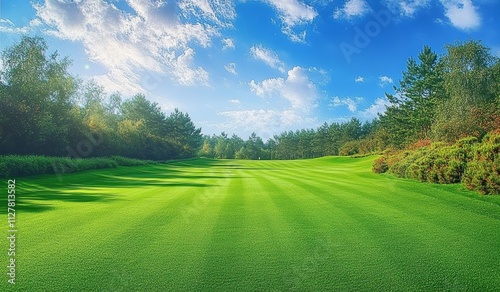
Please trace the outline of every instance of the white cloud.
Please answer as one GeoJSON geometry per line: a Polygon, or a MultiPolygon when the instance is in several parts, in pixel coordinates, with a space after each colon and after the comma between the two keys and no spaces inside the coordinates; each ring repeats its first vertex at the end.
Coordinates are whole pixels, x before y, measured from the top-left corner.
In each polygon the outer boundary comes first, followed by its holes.
{"type": "Polygon", "coordinates": [[[233,104],[239,104],[237,105],[241,104],[241,101],[238,99],[231,99],[227,101],[233,104]]]}
{"type": "Polygon", "coordinates": [[[264,138],[269,138],[278,133],[295,128],[302,128],[310,126],[317,125],[317,118],[312,115],[312,111],[318,98],[317,88],[308,76],[309,70],[297,66],[288,71],[287,78],[273,78],[264,80],[261,82],[251,81],[249,85],[252,92],[261,97],[274,97],[284,102],[268,102],[265,107],[258,109],[250,109],[220,112],[219,115],[227,119],[223,124],[223,129],[231,128],[231,130],[246,131],[250,132],[255,131],[264,138]]]}
{"type": "Polygon", "coordinates": [[[192,48],[187,48],[182,55],[172,58],[169,63],[172,68],[171,75],[179,84],[189,86],[199,84],[208,86],[208,72],[201,67],[194,68],[193,64],[195,52],[192,48]]]}
{"type": "Polygon", "coordinates": [[[442,5],[444,6],[445,12],[445,16],[450,20],[451,24],[457,28],[464,30],[468,30],[478,28],[481,24],[481,18],[476,8],[473,4],[471,0],[441,0],[442,5]]]}
{"type": "Polygon", "coordinates": [[[359,76],[355,78],[355,82],[357,83],[361,83],[365,81],[364,77],[360,76],[359,76]]]}
{"type": "Polygon", "coordinates": [[[306,74],[307,70],[297,66],[288,71],[288,75],[286,79],[280,78],[267,79],[258,84],[253,79],[250,83],[250,87],[252,91],[259,96],[263,97],[266,96],[277,96],[288,101],[293,109],[300,109],[306,111],[310,110],[314,105],[314,103],[317,98],[317,89],[315,85],[306,74]]]}
{"type": "MultiPolygon", "coordinates": [[[[192,15],[200,19],[203,19],[211,21],[216,24],[221,26],[230,27],[233,25],[230,22],[224,21],[228,19],[233,19],[236,17],[236,13],[234,5],[234,1],[224,0],[179,0],[179,6],[184,14],[190,13],[192,15]]],[[[136,1],[143,1],[141,0],[133,0],[136,1]]],[[[170,1],[171,3],[176,1],[170,1]]]]}
{"type": "Polygon", "coordinates": [[[235,49],[235,45],[233,39],[229,38],[226,38],[222,40],[223,45],[222,49],[224,50],[231,49],[235,49]]]}
{"type": "Polygon", "coordinates": [[[17,27],[11,20],[7,19],[1,19],[0,17],[0,32],[4,33],[21,34],[27,34],[33,30],[35,28],[41,25],[40,20],[36,19],[33,19],[29,24],[25,26],[17,27]]]}
{"type": "Polygon", "coordinates": [[[392,84],[393,83],[393,79],[387,76],[380,76],[379,79],[379,84],[382,88],[383,87],[388,84],[392,84]]]}
{"type": "Polygon", "coordinates": [[[221,128],[227,131],[228,129],[232,130],[252,132],[257,132],[262,138],[267,139],[273,137],[273,135],[295,128],[303,128],[312,127],[318,124],[318,122],[316,118],[305,115],[293,109],[278,110],[268,109],[252,109],[250,110],[228,111],[218,113],[221,116],[226,117],[229,121],[224,122],[221,128]]]}
{"type": "Polygon", "coordinates": [[[178,84],[189,86],[194,85],[208,85],[208,73],[203,68],[194,66],[196,53],[191,44],[197,44],[203,47],[209,47],[213,38],[219,36],[219,30],[232,25],[232,21],[235,17],[234,4],[230,1],[207,0],[159,1],[127,0],[132,11],[119,10],[112,2],[98,1],[73,1],[63,2],[56,0],[47,0],[40,4],[33,4],[39,19],[49,27],[45,32],[59,38],[81,42],[90,60],[103,65],[108,70],[107,74],[97,78],[98,83],[119,88],[132,88],[136,91],[145,91],[141,79],[140,72],[151,72],[160,76],[166,76],[178,84]]]}
{"type": "Polygon", "coordinates": [[[360,112],[361,116],[367,119],[373,119],[377,117],[378,117],[379,112],[381,114],[385,112],[386,111],[386,107],[390,104],[386,97],[382,97],[384,98],[377,98],[372,105],[368,108],[360,112]]]}
{"type": "Polygon", "coordinates": [[[344,5],[342,8],[337,8],[334,12],[333,17],[336,19],[343,19],[341,18],[349,19],[355,17],[363,16],[364,15],[370,11],[370,8],[368,4],[365,0],[348,0],[344,5]]]}
{"type": "Polygon", "coordinates": [[[305,30],[298,32],[296,31],[296,27],[312,22],[318,14],[314,7],[308,5],[297,0],[265,0],[268,4],[272,6],[278,11],[279,17],[282,22],[282,32],[288,36],[292,41],[297,42],[305,42],[306,32],[305,30]]]}
{"type": "Polygon", "coordinates": [[[359,102],[363,101],[363,97],[352,97],[354,98],[349,97],[345,98],[341,98],[337,96],[334,96],[330,104],[330,106],[334,107],[343,106],[347,106],[348,110],[351,112],[356,112],[359,102]]]}
{"type": "Polygon", "coordinates": [[[429,5],[430,0],[409,0],[407,1],[398,1],[397,3],[399,4],[401,12],[401,15],[408,17],[412,17],[419,10],[429,5]]]}
{"type": "Polygon", "coordinates": [[[431,6],[429,5],[431,1],[432,0],[406,0],[402,1],[396,0],[386,0],[387,5],[388,5],[393,13],[398,14],[401,16],[406,17],[413,17],[416,13],[422,9],[431,6]]]}
{"type": "Polygon", "coordinates": [[[236,64],[234,63],[230,63],[223,67],[228,71],[228,72],[234,75],[237,75],[236,68],[236,64]]]}
{"type": "Polygon", "coordinates": [[[273,68],[278,70],[283,73],[286,71],[285,67],[286,67],[284,62],[280,60],[279,56],[276,53],[269,49],[264,48],[262,45],[258,45],[260,46],[253,46],[250,50],[253,57],[257,60],[259,60],[263,62],[267,65],[273,68]]]}

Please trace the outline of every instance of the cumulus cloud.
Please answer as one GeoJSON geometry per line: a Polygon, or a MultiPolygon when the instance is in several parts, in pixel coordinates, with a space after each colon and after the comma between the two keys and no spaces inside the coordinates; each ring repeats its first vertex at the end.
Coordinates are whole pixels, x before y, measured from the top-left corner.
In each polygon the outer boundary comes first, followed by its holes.
{"type": "Polygon", "coordinates": [[[481,18],[478,12],[476,7],[471,0],[440,0],[445,10],[445,16],[450,20],[451,24],[457,28],[464,30],[468,30],[478,28],[481,24],[481,18]]]}
{"type": "Polygon", "coordinates": [[[282,23],[282,32],[288,36],[292,41],[297,42],[305,42],[306,32],[305,30],[297,31],[297,27],[299,27],[312,22],[318,14],[314,7],[308,5],[297,0],[266,0],[264,1],[273,7],[277,10],[280,19],[282,23]]]}
{"type": "Polygon", "coordinates": [[[283,73],[286,71],[284,62],[280,60],[279,56],[276,53],[269,49],[265,48],[261,45],[257,45],[259,46],[253,46],[250,50],[253,57],[257,60],[259,60],[263,62],[267,65],[273,68],[278,70],[283,73]]]}
{"type": "Polygon", "coordinates": [[[23,26],[19,27],[14,24],[11,20],[7,19],[0,19],[0,32],[6,33],[19,34],[27,34],[42,24],[40,20],[38,19],[34,19],[30,21],[28,25],[23,26]]]}
{"type": "Polygon", "coordinates": [[[241,101],[238,99],[230,99],[229,102],[233,104],[239,104],[237,105],[241,104],[241,101]]]}
{"type": "Polygon", "coordinates": [[[259,83],[252,80],[250,83],[250,90],[261,97],[268,96],[277,96],[288,101],[293,109],[309,110],[312,108],[317,97],[317,89],[314,83],[309,78],[306,70],[298,66],[297,66],[290,70],[289,69],[287,78],[277,78],[267,79],[259,83]]]}
{"type": "Polygon", "coordinates": [[[229,121],[224,124],[224,128],[230,128],[239,130],[254,131],[258,132],[262,137],[267,138],[272,137],[273,135],[286,130],[290,130],[290,128],[295,126],[299,127],[303,127],[306,125],[315,123],[315,119],[311,117],[306,116],[295,110],[289,109],[282,110],[264,109],[253,109],[251,110],[226,111],[218,113],[221,116],[226,117],[229,121]]]}
{"type": "Polygon", "coordinates": [[[355,17],[363,16],[364,15],[370,11],[370,8],[368,4],[365,0],[349,0],[345,2],[344,6],[335,10],[333,16],[336,19],[343,19],[341,18],[349,19],[355,17]]]}
{"type": "Polygon", "coordinates": [[[392,11],[394,13],[404,17],[413,17],[416,13],[422,9],[431,6],[429,5],[431,1],[432,0],[405,0],[401,1],[397,0],[386,0],[386,2],[388,6],[392,11]]]}
{"type": "Polygon", "coordinates": [[[364,99],[361,97],[356,97],[350,98],[352,97],[341,98],[337,96],[334,96],[330,104],[331,107],[347,106],[348,110],[351,112],[356,112],[357,110],[358,104],[364,99]]]}
{"type": "Polygon", "coordinates": [[[224,50],[231,49],[235,49],[235,45],[233,39],[230,38],[226,38],[222,40],[223,47],[221,48],[224,50]]]}
{"type": "Polygon", "coordinates": [[[419,10],[429,5],[430,0],[411,0],[409,1],[398,1],[401,10],[401,14],[404,16],[411,17],[419,10]]]}
{"type": "Polygon", "coordinates": [[[373,119],[377,117],[378,117],[379,112],[381,114],[385,112],[386,111],[386,107],[390,104],[386,97],[382,97],[384,98],[377,98],[371,106],[364,110],[360,112],[361,116],[367,119],[373,119]]]}
{"type": "Polygon", "coordinates": [[[382,87],[386,86],[387,84],[391,84],[393,83],[393,79],[387,76],[380,76],[379,79],[379,85],[382,87]]]}
{"type": "Polygon", "coordinates": [[[41,4],[34,4],[38,19],[48,26],[47,33],[62,39],[81,42],[90,60],[101,64],[108,70],[107,74],[97,78],[98,82],[111,86],[115,82],[117,87],[133,88],[137,91],[144,91],[139,72],[149,71],[160,76],[167,76],[176,83],[187,86],[196,85],[208,85],[208,72],[194,64],[196,52],[190,45],[194,43],[204,47],[210,46],[213,38],[218,36],[220,29],[230,26],[235,17],[234,4],[230,1],[204,0],[163,1],[133,0],[126,1],[132,11],[120,10],[112,2],[100,1],[69,1],[47,0],[41,4]]]}
{"type": "Polygon", "coordinates": [[[360,76],[359,76],[355,78],[355,82],[357,83],[361,83],[365,81],[364,77],[360,76]]]}
{"type": "Polygon", "coordinates": [[[236,64],[234,63],[230,63],[225,66],[224,65],[225,70],[234,75],[237,75],[236,68],[236,64]]]}
{"type": "Polygon", "coordinates": [[[253,80],[249,84],[250,90],[258,96],[264,98],[268,97],[275,98],[282,102],[279,107],[277,102],[273,102],[272,107],[219,112],[219,115],[228,119],[224,123],[224,128],[231,127],[234,129],[250,131],[257,131],[262,137],[267,138],[271,137],[275,134],[295,127],[300,128],[316,125],[318,120],[310,114],[315,106],[318,96],[316,85],[313,82],[308,76],[309,70],[297,66],[289,70],[286,78],[272,78],[257,82],[253,80]]]}

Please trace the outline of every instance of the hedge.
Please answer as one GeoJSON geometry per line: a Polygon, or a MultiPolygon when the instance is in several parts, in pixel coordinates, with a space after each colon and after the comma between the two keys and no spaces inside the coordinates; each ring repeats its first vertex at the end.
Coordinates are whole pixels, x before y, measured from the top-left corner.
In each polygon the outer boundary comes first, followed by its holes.
{"type": "Polygon", "coordinates": [[[440,184],[463,183],[467,188],[477,191],[482,194],[500,194],[500,132],[490,132],[480,141],[474,137],[468,137],[460,140],[452,145],[448,145],[441,143],[434,143],[412,150],[408,150],[392,153],[388,153],[374,161],[373,167],[373,171],[377,173],[389,172],[399,177],[414,179],[424,182],[438,183],[440,184]]]}
{"type": "Polygon", "coordinates": [[[78,158],[76,159],[64,157],[30,156],[25,156],[11,155],[9,156],[0,156],[0,177],[9,178],[35,175],[50,174],[62,175],[60,174],[79,172],[87,170],[110,168],[114,168],[118,166],[136,166],[157,163],[153,161],[133,159],[118,156],[114,156],[109,158],[78,158]]]}

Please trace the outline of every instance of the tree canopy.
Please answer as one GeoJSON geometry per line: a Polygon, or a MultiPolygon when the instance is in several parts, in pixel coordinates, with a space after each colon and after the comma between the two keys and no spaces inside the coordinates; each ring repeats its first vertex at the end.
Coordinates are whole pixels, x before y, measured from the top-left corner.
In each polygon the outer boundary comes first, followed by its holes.
{"type": "Polygon", "coordinates": [[[139,94],[124,100],[119,93],[107,95],[102,87],[91,81],[85,83],[73,76],[68,71],[71,61],[67,58],[59,58],[58,52],[48,55],[48,46],[42,38],[24,36],[19,43],[5,50],[2,55],[3,69],[0,73],[0,154],[32,154],[58,156],[88,157],[120,155],[134,158],[162,160],[194,156],[201,143],[201,129],[195,127],[189,116],[175,109],[169,116],[155,103],[148,100],[145,95],[139,94]],[[92,149],[88,148],[91,141],[92,149]]]}
{"type": "Polygon", "coordinates": [[[188,114],[175,109],[170,113],[164,112],[157,103],[151,102],[143,93],[125,99],[118,93],[109,94],[93,81],[83,82],[69,73],[71,60],[59,56],[57,52],[49,54],[47,44],[41,37],[25,37],[2,53],[3,68],[0,74],[0,154],[30,154],[79,157],[120,155],[133,158],[161,160],[199,156],[230,159],[302,159],[333,155],[345,155],[379,153],[388,148],[403,148],[422,140],[452,143],[465,136],[473,136],[480,139],[488,132],[500,129],[500,61],[479,40],[447,45],[441,57],[425,45],[416,59],[410,56],[398,86],[394,86],[394,94],[386,94],[389,104],[384,112],[375,120],[363,122],[355,117],[344,123],[325,123],[315,129],[305,129],[283,132],[265,141],[253,132],[247,140],[223,132],[219,135],[201,135],[201,128],[196,127],[188,114]]]}

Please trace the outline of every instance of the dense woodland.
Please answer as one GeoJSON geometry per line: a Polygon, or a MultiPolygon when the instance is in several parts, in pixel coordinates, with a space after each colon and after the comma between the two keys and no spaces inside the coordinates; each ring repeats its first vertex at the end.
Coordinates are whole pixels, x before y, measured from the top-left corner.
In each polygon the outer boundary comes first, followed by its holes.
{"type": "Polygon", "coordinates": [[[343,123],[324,124],[318,128],[284,132],[264,142],[255,132],[247,139],[225,133],[201,136],[201,128],[196,128],[188,114],[176,110],[166,115],[157,104],[150,101],[142,93],[124,100],[119,93],[108,94],[93,81],[84,82],[67,72],[72,62],[67,58],[61,58],[57,52],[49,55],[46,42],[40,37],[23,37],[19,43],[2,52],[3,69],[0,73],[0,155],[39,155],[78,158],[118,156],[159,161],[199,156],[212,158],[235,159],[304,159],[332,155],[350,155],[385,154],[373,165],[376,172],[388,171],[400,176],[435,182],[446,183],[468,180],[466,185],[489,186],[483,193],[500,192],[500,59],[478,41],[469,41],[445,46],[445,53],[440,56],[425,46],[417,58],[410,57],[394,94],[386,94],[389,104],[385,112],[376,119],[364,123],[355,118],[343,123]]]}
{"type": "Polygon", "coordinates": [[[194,126],[188,114],[176,110],[169,114],[165,114],[156,103],[151,103],[144,95],[139,94],[124,100],[119,93],[107,95],[101,87],[92,82],[83,82],[67,72],[72,62],[67,58],[60,58],[57,53],[48,55],[46,42],[40,37],[23,37],[19,43],[4,51],[2,55],[3,67],[0,75],[0,154],[26,155],[68,156],[73,158],[92,157],[100,157],[118,155],[133,158],[159,160],[194,157],[202,142],[201,129],[194,126]]]}

